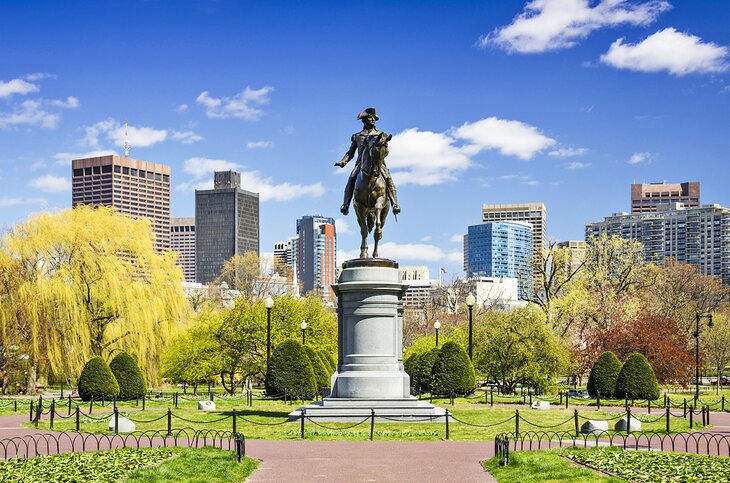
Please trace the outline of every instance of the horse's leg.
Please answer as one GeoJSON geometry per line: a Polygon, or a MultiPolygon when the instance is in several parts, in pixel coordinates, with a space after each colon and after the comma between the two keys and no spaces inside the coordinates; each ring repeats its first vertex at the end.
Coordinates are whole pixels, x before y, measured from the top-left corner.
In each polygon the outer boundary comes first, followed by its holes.
{"type": "Polygon", "coordinates": [[[361,233],[361,237],[360,258],[368,258],[368,249],[367,238],[368,234],[367,225],[367,215],[364,213],[365,209],[360,207],[359,203],[358,205],[355,205],[355,210],[358,221],[360,228],[361,233]]]}
{"type": "Polygon", "coordinates": [[[382,237],[382,233],[381,216],[382,208],[378,207],[375,210],[374,248],[373,255],[374,259],[378,257],[378,249],[379,241],[382,237]]]}

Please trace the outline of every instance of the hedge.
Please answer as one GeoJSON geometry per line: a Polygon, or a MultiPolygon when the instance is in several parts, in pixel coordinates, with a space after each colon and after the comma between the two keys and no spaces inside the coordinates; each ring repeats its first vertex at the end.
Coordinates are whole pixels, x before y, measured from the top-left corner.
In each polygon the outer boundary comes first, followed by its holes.
{"type": "Polygon", "coordinates": [[[587,391],[591,397],[596,398],[600,392],[600,397],[608,398],[612,398],[616,397],[616,385],[619,374],[622,368],[621,362],[613,352],[608,351],[601,354],[595,362],[590,372],[587,385],[587,391]]]}
{"type": "Polygon", "coordinates": [[[431,385],[432,393],[437,394],[448,394],[452,390],[459,395],[467,395],[473,392],[476,387],[476,379],[473,365],[469,358],[467,353],[459,344],[450,341],[444,344],[439,351],[437,356],[433,364],[431,378],[431,385]]]}
{"type": "Polygon", "coordinates": [[[143,375],[134,358],[128,353],[122,352],[113,358],[109,366],[119,385],[119,399],[130,399],[146,393],[146,383],[143,375]]]}
{"type": "Polygon", "coordinates": [[[433,365],[439,352],[439,348],[433,348],[433,349],[425,353],[418,355],[416,359],[413,363],[413,371],[411,383],[412,386],[423,391],[431,391],[431,374],[433,365]]]}
{"type": "Polygon", "coordinates": [[[86,363],[79,378],[78,385],[78,393],[82,400],[89,401],[93,397],[96,401],[104,398],[109,400],[119,396],[120,388],[116,378],[103,358],[99,357],[94,357],[86,363]]]}
{"type": "Polygon", "coordinates": [[[618,398],[645,399],[655,400],[659,398],[660,390],[656,376],[650,364],[644,355],[639,353],[632,353],[627,359],[622,368],[617,379],[616,390],[616,394],[618,398]]]}
{"type": "Polygon", "coordinates": [[[287,340],[276,347],[271,356],[270,376],[265,388],[268,395],[278,395],[288,391],[297,396],[303,395],[307,398],[314,397],[317,391],[317,383],[312,365],[305,349],[301,343],[295,340],[287,340]]]}
{"type": "Polygon", "coordinates": [[[312,347],[305,346],[305,350],[313,369],[317,387],[318,391],[319,390],[330,385],[329,378],[329,371],[316,351],[312,347]]]}

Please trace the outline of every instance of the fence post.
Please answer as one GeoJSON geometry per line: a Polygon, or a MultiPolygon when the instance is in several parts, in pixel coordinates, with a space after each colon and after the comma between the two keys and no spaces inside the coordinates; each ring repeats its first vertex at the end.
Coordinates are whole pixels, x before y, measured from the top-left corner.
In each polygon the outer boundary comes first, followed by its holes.
{"type": "Polygon", "coordinates": [[[371,442],[373,440],[374,430],[375,417],[375,413],[374,409],[371,408],[371,415],[370,434],[370,438],[371,442]]]}
{"type": "Polygon", "coordinates": [[[708,405],[706,408],[706,424],[709,425],[710,423],[710,409],[708,405]]]}
{"type": "Polygon", "coordinates": [[[693,429],[693,422],[694,410],[691,406],[690,411],[690,429],[693,429]]]}
{"type": "Polygon", "coordinates": [[[600,390],[598,390],[597,393],[597,410],[600,410],[601,406],[600,395],[600,390]]]}
{"type": "Polygon", "coordinates": [[[631,432],[631,408],[627,406],[626,410],[627,416],[627,429],[626,427],[627,434],[628,436],[631,432]]]}
{"type": "Polygon", "coordinates": [[[34,401],[32,400],[30,401],[29,410],[29,421],[32,421],[33,419],[34,405],[34,401]]]}
{"type": "Polygon", "coordinates": [[[664,404],[665,409],[668,405],[668,400],[667,393],[665,392],[663,397],[664,403],[664,404]]]}
{"type": "Polygon", "coordinates": [[[172,430],[171,432],[172,427],[172,423],[171,419],[172,419],[171,409],[172,408],[168,407],[167,414],[167,436],[171,436],[172,430]]]}
{"type": "Polygon", "coordinates": [[[666,412],[666,432],[669,433],[670,431],[670,408],[667,407],[665,410],[666,412]]]}
{"type": "Polygon", "coordinates": [[[531,390],[528,390],[529,394],[529,402],[531,408],[532,406],[533,401],[532,394],[531,390]]]}
{"type": "Polygon", "coordinates": [[[14,412],[17,412],[17,399],[14,399],[14,412]]]}
{"type": "Polygon", "coordinates": [[[115,434],[118,434],[118,429],[119,415],[118,408],[115,407],[114,410],[114,428],[115,434]]]}
{"type": "Polygon", "coordinates": [[[237,433],[237,414],[235,409],[236,408],[232,409],[232,431],[234,435],[237,433]]]}
{"type": "Polygon", "coordinates": [[[70,416],[71,412],[71,406],[72,402],[71,400],[71,396],[69,393],[68,400],[68,414],[66,415],[70,416]]]}
{"type": "Polygon", "coordinates": [[[578,411],[576,408],[574,411],[574,424],[575,428],[576,438],[580,436],[579,429],[578,411]]]}
{"type": "Polygon", "coordinates": [[[647,399],[648,407],[648,414],[651,414],[651,399],[647,399]]]}
{"type": "Polygon", "coordinates": [[[686,418],[687,416],[687,400],[688,399],[684,398],[683,405],[683,417],[686,418]]]}
{"type": "Polygon", "coordinates": [[[135,397],[136,397],[136,404],[135,404],[137,408],[139,405],[139,393],[137,393],[135,397]]]}
{"type": "Polygon", "coordinates": [[[725,396],[723,393],[721,403],[721,408],[724,413],[725,409],[725,396]]]}
{"type": "Polygon", "coordinates": [[[80,409],[78,405],[76,406],[75,417],[76,431],[79,432],[80,430],[80,409]]]}
{"type": "Polygon", "coordinates": [[[489,399],[488,395],[489,396],[487,392],[485,390],[485,404],[488,404],[488,399],[489,399]]]}
{"type": "Polygon", "coordinates": [[[490,391],[490,406],[493,407],[494,403],[493,398],[494,388],[491,388],[490,391]]]}
{"type": "Polygon", "coordinates": [[[106,406],[105,405],[105,394],[102,394],[102,407],[106,406]]]}
{"type": "Polygon", "coordinates": [[[569,407],[569,396],[567,392],[567,390],[564,394],[565,398],[565,408],[568,409],[569,407]]]}
{"type": "Polygon", "coordinates": [[[561,390],[559,390],[559,405],[562,406],[563,402],[563,391],[561,390]]]}
{"type": "Polygon", "coordinates": [[[519,409],[516,409],[515,412],[515,433],[519,438],[519,419],[520,421],[519,409]]]}
{"type": "Polygon", "coordinates": [[[50,413],[50,421],[49,426],[52,431],[53,428],[54,421],[55,415],[55,399],[52,399],[50,413]]]}
{"type": "Polygon", "coordinates": [[[93,396],[91,396],[89,403],[89,414],[92,414],[93,406],[93,396]]]}
{"type": "MultiPolygon", "coordinates": [[[[176,410],[178,407],[178,393],[177,390],[174,394],[174,398],[175,406],[176,410]]],[[[235,431],[234,432],[235,434],[235,431]]]]}
{"type": "Polygon", "coordinates": [[[301,438],[304,439],[305,437],[305,414],[306,410],[307,409],[303,408],[300,410],[301,422],[301,430],[300,428],[301,438]]]}
{"type": "Polygon", "coordinates": [[[117,407],[117,403],[116,405],[117,399],[117,398],[115,395],[113,398],[113,407],[116,411],[117,407]]]}
{"type": "Polygon", "coordinates": [[[454,406],[455,396],[455,391],[452,389],[451,388],[450,395],[450,401],[452,406],[454,406]]]}
{"type": "Polygon", "coordinates": [[[214,396],[212,392],[209,392],[209,399],[212,403],[214,399],[214,396]]]}
{"type": "Polygon", "coordinates": [[[449,412],[450,411],[446,410],[445,414],[445,418],[446,436],[447,441],[449,438],[450,433],[449,430],[449,412]]]}

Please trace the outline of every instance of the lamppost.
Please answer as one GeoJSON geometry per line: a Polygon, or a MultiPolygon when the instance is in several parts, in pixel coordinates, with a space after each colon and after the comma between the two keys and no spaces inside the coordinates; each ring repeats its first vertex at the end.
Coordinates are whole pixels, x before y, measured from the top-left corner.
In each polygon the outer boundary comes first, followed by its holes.
{"type": "Polygon", "coordinates": [[[466,305],[468,306],[469,316],[468,346],[468,353],[470,361],[472,360],[473,346],[472,338],[473,326],[473,308],[476,302],[476,299],[470,291],[466,298],[466,305]]]}
{"type": "Polygon", "coordinates": [[[302,344],[305,345],[306,343],[306,334],[307,324],[306,320],[303,320],[300,325],[302,333],[302,344]]]}
{"type": "Polygon", "coordinates": [[[270,369],[270,363],[271,341],[271,311],[275,302],[269,294],[264,301],[264,304],[267,311],[267,341],[266,364],[266,385],[268,389],[270,369]]]}
{"type": "Polygon", "coordinates": [[[695,382],[695,401],[697,401],[699,397],[699,378],[700,380],[699,371],[699,345],[700,327],[699,323],[701,318],[705,318],[708,319],[707,327],[710,328],[714,327],[713,319],[712,314],[702,314],[696,313],[695,321],[696,323],[696,328],[694,334],[693,334],[696,340],[696,361],[695,382]]]}
{"type": "Polygon", "coordinates": [[[435,331],[436,335],[436,348],[438,348],[439,344],[439,330],[441,325],[439,320],[437,319],[434,324],[435,331]]]}

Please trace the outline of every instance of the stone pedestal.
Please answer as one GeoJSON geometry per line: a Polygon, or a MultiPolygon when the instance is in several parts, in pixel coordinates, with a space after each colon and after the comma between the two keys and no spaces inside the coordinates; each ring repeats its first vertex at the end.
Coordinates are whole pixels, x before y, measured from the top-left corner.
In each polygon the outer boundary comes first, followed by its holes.
{"type": "Polygon", "coordinates": [[[400,279],[397,262],[385,259],[355,259],[344,263],[338,283],[333,288],[338,298],[338,359],[337,370],[331,379],[331,395],[320,402],[316,402],[291,413],[292,417],[300,417],[302,409],[317,420],[348,421],[361,419],[375,411],[376,419],[383,416],[406,420],[438,420],[444,416],[444,410],[418,400],[410,394],[410,379],[402,365],[402,318],[403,306],[402,299],[407,287],[400,279]]]}

